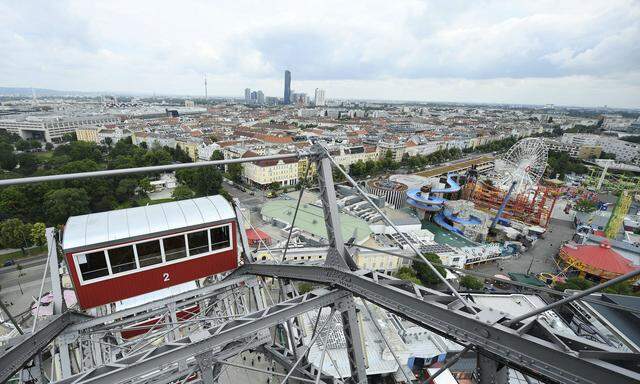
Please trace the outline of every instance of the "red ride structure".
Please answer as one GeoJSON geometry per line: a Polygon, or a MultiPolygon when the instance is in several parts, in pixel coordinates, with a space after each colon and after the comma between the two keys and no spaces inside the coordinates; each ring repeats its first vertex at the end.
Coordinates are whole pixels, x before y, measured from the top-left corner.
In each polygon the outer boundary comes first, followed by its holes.
{"type": "Polygon", "coordinates": [[[223,197],[217,195],[181,201],[70,217],[64,229],[62,246],[80,306],[84,309],[91,308],[213,275],[236,268],[238,261],[236,216],[232,207],[223,197]]]}

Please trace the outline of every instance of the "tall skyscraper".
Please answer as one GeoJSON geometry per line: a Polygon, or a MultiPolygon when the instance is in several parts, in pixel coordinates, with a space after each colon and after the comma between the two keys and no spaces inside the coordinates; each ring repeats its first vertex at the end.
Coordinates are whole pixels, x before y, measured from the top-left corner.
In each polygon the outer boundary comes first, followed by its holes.
{"type": "Polygon", "coordinates": [[[265,96],[264,94],[260,89],[257,93],[257,104],[262,105],[265,103],[265,96]]]}
{"type": "Polygon", "coordinates": [[[291,73],[289,70],[285,70],[285,74],[284,93],[284,104],[287,105],[291,103],[291,73]]]}
{"type": "Polygon", "coordinates": [[[314,100],[315,106],[324,106],[326,105],[325,96],[325,90],[317,88],[315,90],[315,98],[314,100]]]}
{"type": "Polygon", "coordinates": [[[247,102],[247,103],[251,101],[251,89],[249,88],[245,88],[244,93],[245,102],[247,102]]]}

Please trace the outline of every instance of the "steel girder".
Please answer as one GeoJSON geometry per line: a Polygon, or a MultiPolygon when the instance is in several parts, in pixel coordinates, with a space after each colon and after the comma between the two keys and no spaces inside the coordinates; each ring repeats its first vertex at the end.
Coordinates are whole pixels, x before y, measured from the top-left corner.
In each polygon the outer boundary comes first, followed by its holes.
{"type": "MultiPolygon", "coordinates": [[[[278,344],[273,344],[271,345],[265,344],[257,349],[260,352],[271,357],[279,364],[289,371],[293,368],[295,360],[293,353],[283,346],[278,344]]],[[[315,380],[318,373],[318,369],[308,362],[304,364],[299,364],[293,373],[295,375],[315,380]]],[[[321,374],[321,382],[329,384],[334,382],[333,377],[321,374]]]]}
{"type": "Polygon", "coordinates": [[[167,343],[152,349],[120,359],[111,364],[107,364],[76,376],[71,380],[64,383],[102,383],[106,384],[130,380],[155,371],[162,367],[173,364],[178,361],[184,360],[218,350],[229,343],[242,339],[259,331],[275,325],[312,309],[331,305],[351,295],[348,291],[319,289],[274,305],[265,309],[242,316],[219,326],[193,333],[188,337],[171,343],[167,343]]]}
{"type": "MultiPolygon", "coordinates": [[[[198,372],[200,369],[197,358],[195,357],[187,360],[186,365],[182,367],[177,363],[169,366],[165,369],[160,369],[153,373],[144,377],[140,377],[135,380],[136,384],[169,384],[181,380],[198,372]]],[[[220,360],[232,357],[246,350],[257,348],[261,345],[271,341],[267,333],[261,337],[247,339],[240,343],[234,343],[226,346],[216,353],[212,354],[212,358],[220,360]]],[[[75,376],[55,382],[57,384],[69,384],[76,383],[79,379],[81,375],[75,375],[75,376]]],[[[194,381],[188,381],[191,383],[194,381]]]]}
{"type": "Polygon", "coordinates": [[[179,303],[179,308],[190,306],[195,304],[204,299],[220,294],[223,290],[232,288],[236,284],[246,283],[252,279],[240,278],[236,279],[234,278],[195,290],[186,292],[163,299],[158,300],[102,316],[93,318],[88,317],[87,320],[75,323],[68,328],[64,333],[77,332],[90,332],[90,330],[101,326],[111,327],[121,327],[149,319],[164,313],[167,309],[167,305],[175,303],[179,303]]]}
{"type": "Polygon", "coordinates": [[[38,329],[35,333],[22,336],[18,338],[19,342],[14,344],[2,350],[0,357],[0,382],[4,382],[17,372],[20,368],[30,360],[52,341],[66,328],[74,322],[87,317],[88,316],[78,313],[69,311],[59,315],[54,316],[53,319],[38,329]]]}
{"type": "Polygon", "coordinates": [[[328,267],[288,264],[276,265],[262,262],[243,266],[229,276],[252,274],[302,280],[339,286],[398,315],[461,344],[473,344],[480,352],[529,375],[546,381],[571,384],[582,383],[586,384],[611,383],[619,384],[640,382],[639,373],[602,360],[579,357],[580,351],[568,350],[566,345],[554,343],[553,339],[547,340],[502,325],[497,322],[509,319],[508,314],[489,308],[477,308],[479,312],[475,315],[465,312],[462,304],[449,295],[435,294],[430,290],[408,283],[395,284],[398,280],[385,275],[363,270],[351,272],[328,267]]]}

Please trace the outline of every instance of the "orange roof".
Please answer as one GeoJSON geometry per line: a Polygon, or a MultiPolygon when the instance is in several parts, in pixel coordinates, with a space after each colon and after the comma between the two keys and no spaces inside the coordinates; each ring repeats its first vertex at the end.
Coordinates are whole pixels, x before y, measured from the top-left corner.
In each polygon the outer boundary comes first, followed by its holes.
{"type": "Polygon", "coordinates": [[[630,260],[625,258],[611,248],[611,246],[607,241],[603,241],[600,245],[564,245],[561,250],[572,258],[577,260],[590,267],[612,273],[621,275],[636,270],[638,267],[633,266],[630,260]]]}
{"type": "Polygon", "coordinates": [[[262,140],[266,142],[283,144],[290,143],[293,141],[291,136],[278,136],[266,134],[255,134],[254,138],[262,140]]]}

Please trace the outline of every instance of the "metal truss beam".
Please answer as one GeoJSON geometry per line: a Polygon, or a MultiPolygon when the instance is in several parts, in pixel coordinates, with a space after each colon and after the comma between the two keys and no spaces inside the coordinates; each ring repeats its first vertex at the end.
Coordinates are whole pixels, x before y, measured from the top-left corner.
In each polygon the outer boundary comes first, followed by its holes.
{"type": "Polygon", "coordinates": [[[76,376],[74,380],[70,381],[76,384],[85,383],[97,383],[104,384],[127,381],[156,371],[160,368],[186,359],[218,350],[222,347],[234,341],[240,340],[261,330],[275,325],[293,317],[300,315],[312,309],[332,305],[351,294],[344,291],[319,289],[280,303],[262,310],[239,317],[222,325],[196,332],[185,338],[171,343],[167,343],[152,349],[132,355],[76,376]]]}
{"type": "Polygon", "coordinates": [[[219,283],[199,289],[186,292],[173,296],[116,312],[103,316],[88,319],[74,324],[67,329],[64,333],[86,331],[99,326],[120,327],[128,324],[135,323],[157,316],[166,311],[168,304],[179,303],[180,307],[189,306],[195,304],[204,299],[217,295],[222,291],[240,283],[245,283],[250,280],[240,276],[239,278],[227,279],[219,283]]]}
{"type": "Polygon", "coordinates": [[[66,312],[60,315],[54,316],[52,320],[42,326],[34,333],[19,337],[19,342],[1,351],[0,358],[0,382],[5,382],[37,354],[47,345],[51,342],[66,328],[75,321],[85,318],[85,315],[74,312],[66,312]]]}
{"type": "MultiPolygon", "coordinates": [[[[269,356],[288,371],[291,371],[295,362],[293,353],[283,346],[278,344],[268,345],[266,344],[257,349],[258,351],[269,356]]],[[[311,364],[307,363],[308,364],[301,364],[295,367],[293,374],[310,379],[315,380],[319,370],[311,364]]],[[[335,382],[331,376],[321,375],[321,382],[328,384],[335,382]]]]}
{"type": "MultiPolygon", "coordinates": [[[[168,384],[177,382],[198,372],[201,369],[195,357],[187,360],[185,367],[181,367],[179,363],[171,365],[165,369],[160,369],[153,373],[137,379],[135,384],[168,384]]],[[[270,341],[268,333],[263,336],[246,339],[241,342],[226,346],[216,353],[211,354],[214,359],[226,359],[234,356],[246,350],[258,348],[261,345],[270,341]]],[[[69,384],[74,383],[79,379],[80,375],[76,376],[56,382],[56,384],[69,384]]]]}
{"type": "Polygon", "coordinates": [[[508,314],[489,308],[478,308],[478,314],[471,314],[463,310],[463,305],[448,295],[425,295],[425,289],[408,283],[403,288],[392,284],[384,284],[382,280],[398,280],[388,276],[364,270],[350,272],[328,267],[301,265],[276,265],[264,263],[257,263],[243,266],[234,272],[231,276],[251,274],[295,279],[327,284],[341,287],[396,314],[461,344],[472,344],[482,353],[502,363],[507,364],[530,376],[553,382],[572,384],[579,383],[636,383],[640,381],[640,374],[636,372],[602,360],[582,358],[578,356],[578,351],[567,351],[552,341],[523,333],[498,323],[509,318],[508,314]]]}

